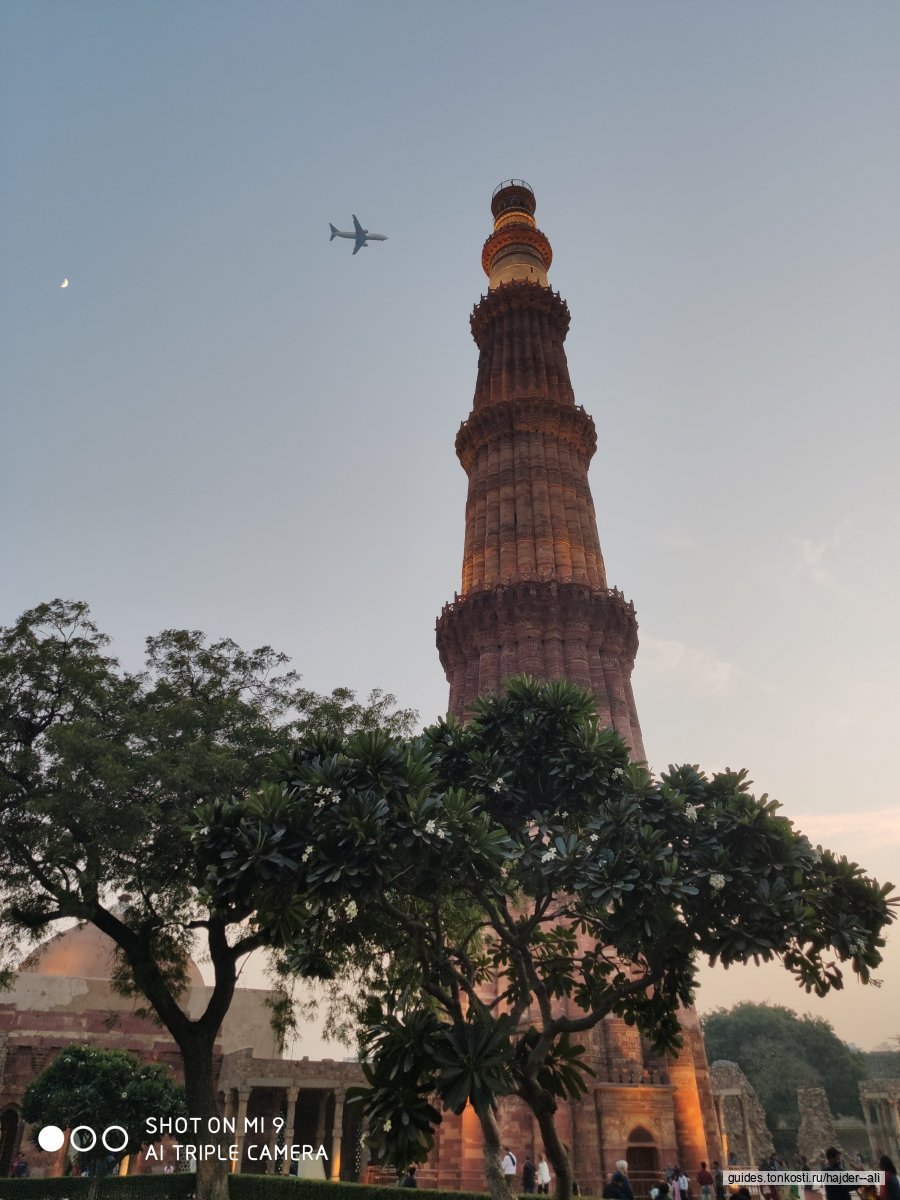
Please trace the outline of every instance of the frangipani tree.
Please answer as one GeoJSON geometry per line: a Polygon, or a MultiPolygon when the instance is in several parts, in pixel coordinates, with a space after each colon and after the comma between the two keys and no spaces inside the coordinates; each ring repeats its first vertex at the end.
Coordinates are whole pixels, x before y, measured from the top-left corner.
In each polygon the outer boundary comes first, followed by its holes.
{"type": "Polygon", "coordinates": [[[700,958],[727,964],[779,958],[803,988],[821,995],[842,986],[845,964],[865,983],[881,960],[882,930],[891,918],[889,892],[847,860],[813,847],[767,797],[753,797],[745,772],[724,772],[708,778],[694,766],[671,768],[658,780],[629,760],[622,740],[596,723],[593,696],[571,685],[518,679],[501,696],[480,700],[468,725],[442,721],[411,742],[379,734],[303,740],[276,764],[280,780],[241,803],[208,807],[200,834],[210,896],[233,906],[252,894],[257,918],[300,974],[334,974],[354,955],[359,963],[387,954],[399,978],[377,971],[371,987],[383,993],[380,1007],[364,1010],[363,1044],[371,1059],[366,1105],[373,1145],[394,1162],[424,1159],[438,1115],[430,1096],[457,1111],[470,1101],[482,1122],[489,1186],[497,1198],[509,1193],[498,1168],[497,1098],[508,1092],[519,1096],[535,1113],[562,1200],[571,1193],[572,1168],[553,1121],[560,1098],[577,1096],[585,1085],[576,1038],[613,1013],[636,1025],[661,1049],[679,1045],[679,1007],[692,1003],[700,958]],[[567,1015],[563,999],[574,1002],[579,1014],[567,1015]],[[499,975],[500,988],[482,986],[499,975]]]}

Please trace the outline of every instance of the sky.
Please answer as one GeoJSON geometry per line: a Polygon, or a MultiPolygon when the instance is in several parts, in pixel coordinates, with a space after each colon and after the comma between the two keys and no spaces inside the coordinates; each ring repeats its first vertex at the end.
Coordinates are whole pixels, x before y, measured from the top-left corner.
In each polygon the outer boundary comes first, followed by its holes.
{"type": "MultiPolygon", "coordinates": [[[[651,766],[743,767],[808,835],[860,862],[880,880],[900,877],[900,814],[893,774],[900,716],[899,589],[900,5],[859,0],[593,3],[220,0],[2,0],[0,15],[2,497],[0,623],[53,596],[87,600],[125,665],[139,667],[146,635],[180,626],[286,651],[310,688],[386,689],[429,721],[446,711],[447,690],[434,645],[434,620],[460,583],[466,479],[452,446],[471,405],[477,357],[467,317],[487,285],[479,263],[495,184],[514,175],[530,181],[555,258],[549,277],[573,312],[567,347],[575,393],[599,430],[591,481],[609,579],[636,603],[641,643],[633,682],[651,766]],[[350,229],[352,215],[390,238],[352,256],[349,242],[328,240],[328,222],[350,229]]],[[[892,935],[878,990],[855,985],[822,1001],[806,996],[779,967],[704,970],[699,1009],[766,999],[826,1017],[844,1038],[867,1049],[899,1033],[900,935],[892,935]]]]}

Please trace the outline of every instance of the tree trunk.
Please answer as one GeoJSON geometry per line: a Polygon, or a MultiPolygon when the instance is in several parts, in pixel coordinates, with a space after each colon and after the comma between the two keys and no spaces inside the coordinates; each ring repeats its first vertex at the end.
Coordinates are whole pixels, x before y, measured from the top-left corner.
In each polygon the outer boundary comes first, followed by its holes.
{"type": "Polygon", "coordinates": [[[514,1193],[507,1178],[503,1173],[501,1168],[502,1148],[498,1123],[494,1111],[489,1108],[486,1112],[478,1114],[483,1136],[484,1156],[484,1172],[489,1193],[493,1200],[514,1200],[514,1193]]]}
{"type": "Polygon", "coordinates": [[[194,1145],[202,1147],[216,1146],[216,1151],[212,1157],[197,1160],[195,1200],[228,1200],[228,1139],[210,1131],[210,1120],[220,1116],[215,1090],[213,1054],[214,1041],[203,1032],[195,1031],[193,1036],[181,1039],[180,1048],[184,1064],[186,1103],[189,1116],[198,1119],[198,1131],[190,1136],[194,1145]]]}
{"type": "Polygon", "coordinates": [[[567,1148],[560,1138],[555,1123],[555,1115],[557,1106],[555,1098],[531,1081],[526,1081],[520,1089],[519,1094],[534,1114],[541,1133],[545,1153],[555,1174],[555,1200],[571,1200],[573,1183],[573,1175],[571,1159],[567,1148]]]}

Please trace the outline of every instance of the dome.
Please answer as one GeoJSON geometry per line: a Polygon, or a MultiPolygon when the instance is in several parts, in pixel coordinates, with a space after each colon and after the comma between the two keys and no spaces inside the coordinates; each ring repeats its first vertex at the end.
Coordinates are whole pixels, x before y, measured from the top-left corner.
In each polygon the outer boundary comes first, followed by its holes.
{"type": "MultiPolygon", "coordinates": [[[[59,933],[35,949],[20,965],[19,971],[44,975],[52,975],[94,979],[111,979],[115,966],[115,946],[111,939],[92,924],[85,923],[59,933]]],[[[203,978],[195,962],[189,958],[187,964],[188,986],[203,986],[203,978]]]]}

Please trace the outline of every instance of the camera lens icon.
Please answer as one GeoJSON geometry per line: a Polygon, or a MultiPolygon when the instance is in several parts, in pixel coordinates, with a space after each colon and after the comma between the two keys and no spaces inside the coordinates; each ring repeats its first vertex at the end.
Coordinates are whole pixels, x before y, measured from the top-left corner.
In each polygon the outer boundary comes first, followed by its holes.
{"type": "MultiPolygon", "coordinates": [[[[80,1153],[90,1152],[96,1147],[98,1140],[97,1132],[89,1126],[79,1125],[72,1129],[69,1141],[70,1149],[80,1153]]],[[[127,1148],[129,1136],[124,1127],[115,1125],[104,1128],[100,1137],[102,1145],[109,1153],[119,1153],[127,1148]]],[[[38,1146],[42,1149],[49,1152],[59,1151],[65,1141],[65,1132],[56,1125],[49,1125],[42,1128],[37,1135],[38,1146]]]]}

